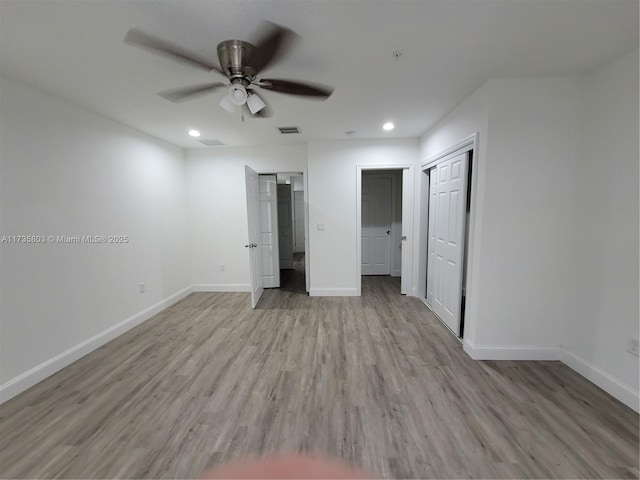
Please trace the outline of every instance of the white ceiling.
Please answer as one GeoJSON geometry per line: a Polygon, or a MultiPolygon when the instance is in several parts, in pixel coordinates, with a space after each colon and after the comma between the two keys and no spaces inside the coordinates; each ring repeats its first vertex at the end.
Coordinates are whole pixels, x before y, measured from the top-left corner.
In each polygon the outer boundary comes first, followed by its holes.
{"type": "Polygon", "coordinates": [[[587,73],[638,46],[638,0],[470,0],[412,1],[336,0],[205,0],[129,1],[107,0],[0,0],[0,70],[3,75],[46,91],[182,147],[203,147],[186,133],[191,127],[201,130],[202,138],[218,139],[229,145],[255,145],[346,138],[345,131],[357,131],[353,138],[418,137],[485,81],[492,77],[549,76],[587,73]],[[177,105],[157,96],[156,92],[176,87],[225,79],[123,44],[127,30],[135,26],[215,60],[216,45],[227,38],[250,40],[264,19],[292,28],[301,38],[289,55],[263,73],[265,77],[315,81],[335,86],[335,93],[324,103],[263,91],[275,114],[269,119],[247,119],[244,123],[218,106],[223,90],[177,105]],[[303,135],[281,137],[275,126],[299,126],[303,135]],[[389,119],[396,123],[394,132],[384,132],[380,126],[389,119]],[[393,55],[395,51],[403,52],[398,62],[393,55]]]}

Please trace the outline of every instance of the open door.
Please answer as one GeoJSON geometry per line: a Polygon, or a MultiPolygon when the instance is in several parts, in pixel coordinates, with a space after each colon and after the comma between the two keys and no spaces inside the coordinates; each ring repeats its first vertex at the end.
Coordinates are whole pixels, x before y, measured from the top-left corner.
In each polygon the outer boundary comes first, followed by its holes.
{"type": "Polygon", "coordinates": [[[261,252],[261,243],[260,239],[261,231],[260,201],[259,182],[259,175],[249,167],[245,165],[246,190],[247,204],[248,232],[248,242],[245,246],[249,250],[250,265],[251,303],[252,309],[256,307],[264,290],[262,257],[261,252]]]}

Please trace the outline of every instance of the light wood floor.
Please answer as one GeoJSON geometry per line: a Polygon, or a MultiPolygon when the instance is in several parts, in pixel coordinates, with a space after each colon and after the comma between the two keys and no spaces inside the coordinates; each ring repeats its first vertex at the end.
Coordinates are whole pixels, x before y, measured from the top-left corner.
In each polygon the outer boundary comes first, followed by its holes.
{"type": "Polygon", "coordinates": [[[638,477],[638,415],[559,362],[476,362],[467,357],[460,345],[417,299],[400,296],[398,280],[385,277],[364,277],[361,298],[311,298],[303,294],[279,290],[267,291],[257,310],[250,310],[248,293],[195,293],[0,407],[0,474],[4,477],[141,478],[196,477],[212,465],[231,458],[282,451],[320,452],[342,458],[381,477],[538,477],[638,477]]]}

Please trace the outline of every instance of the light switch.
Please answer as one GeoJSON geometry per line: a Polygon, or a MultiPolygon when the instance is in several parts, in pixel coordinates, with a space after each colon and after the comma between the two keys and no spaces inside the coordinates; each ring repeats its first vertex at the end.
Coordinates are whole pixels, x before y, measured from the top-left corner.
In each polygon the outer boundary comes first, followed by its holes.
{"type": "Polygon", "coordinates": [[[317,223],[317,231],[325,231],[325,223],[317,223]]]}

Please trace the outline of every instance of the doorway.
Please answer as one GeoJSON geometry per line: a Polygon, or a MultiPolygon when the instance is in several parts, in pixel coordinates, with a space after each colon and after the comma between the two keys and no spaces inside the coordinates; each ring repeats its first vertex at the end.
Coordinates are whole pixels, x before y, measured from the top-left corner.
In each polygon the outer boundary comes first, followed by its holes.
{"type": "Polygon", "coordinates": [[[248,236],[250,241],[245,245],[249,250],[250,268],[251,302],[252,308],[256,308],[265,289],[274,289],[283,288],[305,294],[308,290],[308,260],[305,253],[308,249],[307,235],[308,227],[306,211],[306,180],[304,172],[259,173],[245,165],[247,201],[248,236]],[[302,232],[298,231],[298,237],[302,234],[303,251],[296,253],[294,259],[294,242],[296,217],[294,195],[296,191],[302,193],[303,203],[298,202],[298,208],[303,210],[297,212],[297,222],[303,224],[302,232]]]}
{"type": "Polygon", "coordinates": [[[413,165],[391,165],[357,166],[356,210],[357,234],[356,252],[358,296],[362,294],[362,276],[387,275],[391,277],[399,277],[399,294],[407,294],[411,291],[413,267],[411,259],[412,249],[413,213],[413,165]]]}
{"type": "Polygon", "coordinates": [[[277,173],[278,189],[278,222],[280,269],[280,289],[285,292],[307,294],[305,278],[306,274],[305,263],[306,259],[305,200],[304,176],[299,173],[277,173]]]}
{"type": "Polygon", "coordinates": [[[401,170],[394,171],[363,171],[362,176],[362,189],[361,210],[362,214],[361,233],[361,275],[389,275],[399,277],[401,273],[401,226],[402,222],[401,203],[401,170]]]}

